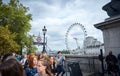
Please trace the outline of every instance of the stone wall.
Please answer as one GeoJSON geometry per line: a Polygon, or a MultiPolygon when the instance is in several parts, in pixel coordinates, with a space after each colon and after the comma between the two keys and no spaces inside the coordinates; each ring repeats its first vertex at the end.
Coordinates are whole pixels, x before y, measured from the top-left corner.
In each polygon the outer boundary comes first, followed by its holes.
{"type": "Polygon", "coordinates": [[[116,16],[118,17],[109,18],[105,20],[105,21],[94,25],[95,27],[103,31],[104,46],[105,50],[105,54],[107,55],[109,51],[112,51],[114,55],[115,53],[116,57],[120,52],[120,16],[116,16]]]}
{"type": "MultiPolygon", "coordinates": [[[[74,55],[76,56],[72,55],[68,55],[64,57],[66,57],[65,67],[66,66],[69,64],[75,63],[79,63],[80,65],[81,71],[83,72],[92,73],[101,72],[101,63],[98,58],[98,56],[86,56],[74,55]]],[[[79,68],[79,67],[78,66],[78,68],[79,68]]]]}

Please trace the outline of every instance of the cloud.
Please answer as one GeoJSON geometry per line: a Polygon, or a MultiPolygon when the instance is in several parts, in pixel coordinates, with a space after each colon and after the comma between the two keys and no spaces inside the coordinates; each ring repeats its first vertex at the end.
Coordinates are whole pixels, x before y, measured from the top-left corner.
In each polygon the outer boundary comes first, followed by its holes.
{"type": "MultiPolygon", "coordinates": [[[[21,4],[22,3],[26,6],[30,8],[30,11],[29,11],[33,16],[33,20],[30,22],[32,26],[30,33],[37,35],[38,35],[40,31],[42,37],[42,30],[43,26],[46,26],[47,30],[46,37],[47,35],[48,41],[48,46],[53,50],[57,50],[66,49],[65,44],[65,36],[68,29],[72,24],[77,22],[82,24],[86,29],[88,36],[92,36],[96,38],[102,42],[103,42],[102,32],[94,27],[93,25],[95,24],[103,21],[108,17],[105,11],[102,10],[102,6],[109,2],[111,0],[21,0],[21,4]]],[[[71,37],[72,41],[68,43],[72,43],[69,45],[72,49],[73,44],[74,46],[73,48],[77,47],[76,46],[75,40],[71,37]]],[[[73,35],[77,36],[77,33],[81,32],[81,31],[73,29],[70,31],[74,34],[73,35]]],[[[75,27],[78,28],[80,27],[75,27]]]]}

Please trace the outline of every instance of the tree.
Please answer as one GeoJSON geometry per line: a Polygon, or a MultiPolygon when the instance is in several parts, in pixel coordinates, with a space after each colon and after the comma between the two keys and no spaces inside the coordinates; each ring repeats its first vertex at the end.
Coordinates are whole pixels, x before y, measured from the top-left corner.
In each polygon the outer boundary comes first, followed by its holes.
{"type": "Polygon", "coordinates": [[[38,50],[37,47],[33,46],[34,38],[33,40],[34,36],[28,35],[28,37],[29,39],[25,41],[29,44],[26,44],[27,50],[26,49],[27,53],[35,53],[36,50],[38,50]]]}
{"type": "Polygon", "coordinates": [[[61,52],[64,54],[70,54],[70,51],[68,50],[63,49],[61,52]]]}
{"type": "Polygon", "coordinates": [[[14,40],[17,34],[16,33],[12,33],[8,30],[8,26],[4,27],[0,26],[0,53],[3,54],[4,54],[11,51],[17,51],[19,47],[19,45],[17,45],[17,44],[14,40]]]}
{"type": "Polygon", "coordinates": [[[7,4],[4,4],[1,0],[0,3],[0,26],[6,27],[4,26],[8,25],[8,27],[10,31],[10,32],[18,34],[17,35],[15,39],[15,41],[20,47],[19,51],[26,47],[27,46],[28,48],[29,44],[29,41],[28,43],[29,37],[28,38],[27,34],[31,28],[30,21],[31,19],[32,21],[32,15],[27,12],[29,9],[29,8],[22,5],[19,1],[20,0],[9,0],[11,1],[7,4]]]}

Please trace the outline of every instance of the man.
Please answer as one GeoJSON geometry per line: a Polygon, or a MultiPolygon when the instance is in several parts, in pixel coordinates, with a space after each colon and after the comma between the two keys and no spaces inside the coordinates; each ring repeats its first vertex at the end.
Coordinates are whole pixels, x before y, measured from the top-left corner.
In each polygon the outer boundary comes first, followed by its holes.
{"type": "Polygon", "coordinates": [[[62,54],[61,51],[58,51],[56,59],[57,61],[57,73],[58,71],[57,76],[59,76],[60,73],[62,73],[61,76],[63,76],[65,72],[64,65],[65,58],[62,54]]]}
{"type": "Polygon", "coordinates": [[[23,57],[24,58],[20,60],[22,61],[20,61],[24,68],[24,69],[27,68],[28,64],[27,54],[24,54],[23,57]]]}
{"type": "Polygon", "coordinates": [[[115,55],[112,54],[112,51],[110,51],[108,55],[107,55],[105,60],[107,64],[107,70],[109,75],[112,71],[114,73],[118,72],[118,68],[117,63],[118,61],[115,55]]]}

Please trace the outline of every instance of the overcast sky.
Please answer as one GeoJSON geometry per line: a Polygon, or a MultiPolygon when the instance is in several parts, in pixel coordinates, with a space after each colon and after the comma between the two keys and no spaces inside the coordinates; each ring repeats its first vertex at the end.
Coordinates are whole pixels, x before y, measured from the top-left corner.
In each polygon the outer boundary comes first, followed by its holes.
{"type": "MultiPolygon", "coordinates": [[[[46,36],[48,41],[48,45],[50,49],[55,50],[57,50],[66,49],[65,42],[65,35],[68,29],[71,25],[75,23],[79,23],[83,25],[86,29],[87,33],[88,36],[92,36],[98,40],[99,41],[103,42],[103,40],[102,31],[99,30],[94,27],[94,24],[96,24],[104,21],[108,17],[105,11],[102,10],[102,7],[109,2],[111,1],[109,0],[20,0],[21,3],[26,6],[30,8],[29,13],[33,14],[32,15],[32,19],[34,19],[30,22],[32,26],[32,28],[30,31],[31,36],[33,34],[37,36],[39,33],[40,32],[41,37],[43,36],[42,31],[42,29],[45,25],[47,29],[47,31],[46,36]]],[[[76,43],[74,39],[74,38],[75,37],[78,38],[78,41],[80,46],[81,44],[81,42],[79,42],[83,40],[83,36],[84,36],[82,32],[83,32],[80,27],[79,29],[77,26],[72,29],[71,29],[68,37],[71,37],[68,39],[69,43],[69,47],[73,48],[72,49],[76,47],[76,43]],[[73,35],[74,33],[74,37],[73,37],[73,35]]],[[[42,47],[38,47],[40,51],[41,49],[42,51],[42,47]]]]}

